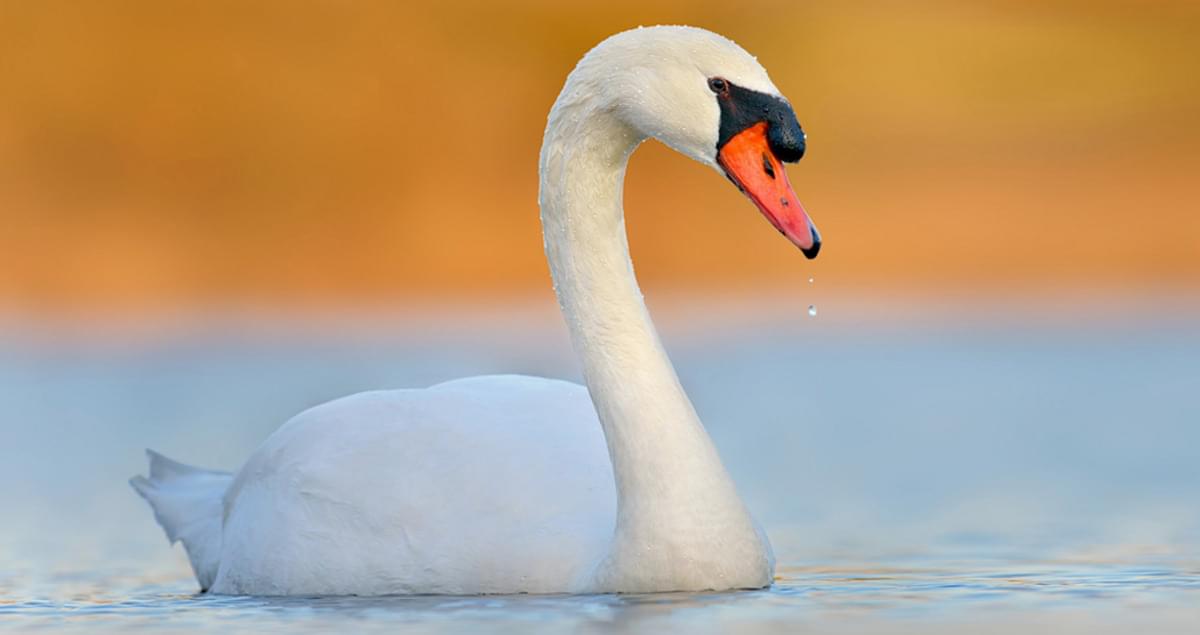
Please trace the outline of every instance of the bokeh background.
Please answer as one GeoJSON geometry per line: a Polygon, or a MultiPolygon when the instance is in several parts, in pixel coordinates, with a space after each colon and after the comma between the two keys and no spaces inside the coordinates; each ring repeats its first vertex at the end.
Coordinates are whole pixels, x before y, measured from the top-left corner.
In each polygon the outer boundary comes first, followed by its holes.
{"type": "MultiPolygon", "coordinates": [[[[819,259],[806,262],[723,178],[652,141],[635,153],[624,197],[635,265],[668,350],[740,490],[776,545],[781,578],[775,590],[734,611],[714,597],[702,609],[642,607],[685,631],[741,631],[745,620],[821,626],[869,613],[875,633],[936,616],[973,624],[983,604],[1027,627],[1081,623],[1044,614],[1062,609],[1116,632],[1195,632],[1200,558],[1200,2],[1156,0],[733,2],[646,0],[475,3],[0,0],[0,606],[24,626],[101,625],[224,629],[269,612],[287,632],[310,617],[309,606],[197,605],[184,553],[167,548],[149,512],[124,481],[145,467],[144,446],[207,467],[234,470],[277,425],[304,408],[359,390],[427,385],[466,374],[513,372],[580,378],[549,286],[536,210],[537,156],[546,114],[574,61],[606,35],[642,24],[687,23],[725,33],[757,56],[792,103],[809,136],[809,153],[788,175],[826,240],[819,259]]],[[[621,605],[584,603],[578,619],[622,613],[621,605]]]]}
{"type": "MultiPolygon", "coordinates": [[[[1200,59],[1200,6],[1193,2],[622,2],[591,3],[51,2],[0,3],[0,307],[39,311],[141,310],[246,303],[404,305],[419,297],[505,297],[547,288],[536,210],[536,158],[547,111],[577,57],[608,34],[640,24],[687,23],[719,30],[757,55],[792,102],[810,137],[810,154],[790,171],[793,183],[828,241],[813,269],[832,291],[907,290],[930,292],[1119,292],[1150,287],[1195,290],[1200,279],[1200,89],[1194,60],[1200,59]]],[[[796,254],[723,179],[654,143],[637,152],[629,173],[627,200],[635,261],[647,287],[697,291],[775,289],[800,275],[796,254]]]]}

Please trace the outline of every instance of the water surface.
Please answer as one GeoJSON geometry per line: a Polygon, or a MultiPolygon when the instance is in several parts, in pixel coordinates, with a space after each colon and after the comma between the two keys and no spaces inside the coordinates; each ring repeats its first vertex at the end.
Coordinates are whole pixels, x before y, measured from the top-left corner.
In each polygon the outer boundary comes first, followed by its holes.
{"type": "Polygon", "coordinates": [[[249,598],[197,596],[181,548],[169,548],[146,507],[126,486],[126,478],[145,469],[143,447],[207,467],[234,469],[273,428],[303,408],[361,389],[426,385],[465,374],[511,372],[578,377],[562,328],[549,314],[508,312],[451,320],[435,315],[279,323],[218,318],[165,329],[7,322],[0,334],[0,435],[4,447],[0,470],[0,629],[200,631],[263,630],[460,632],[484,626],[500,631],[859,632],[1087,632],[1200,632],[1200,321],[1194,313],[1163,311],[1109,321],[967,314],[884,322],[867,310],[827,298],[817,319],[806,316],[807,304],[765,315],[712,316],[685,307],[666,311],[662,329],[679,371],[750,508],[768,529],[780,563],[776,585],[754,592],[576,597],[249,598]]]}

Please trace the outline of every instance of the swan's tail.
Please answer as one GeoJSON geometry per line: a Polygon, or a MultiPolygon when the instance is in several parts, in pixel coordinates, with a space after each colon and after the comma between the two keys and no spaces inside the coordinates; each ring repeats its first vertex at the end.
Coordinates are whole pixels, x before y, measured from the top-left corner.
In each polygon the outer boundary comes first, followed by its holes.
{"type": "Polygon", "coordinates": [[[172,460],[151,450],[146,450],[151,464],[149,477],[135,476],[128,482],[152,507],[156,520],[162,527],[171,543],[182,541],[202,590],[208,590],[216,576],[220,556],[223,509],[222,498],[232,479],[232,474],[193,467],[172,460]]]}

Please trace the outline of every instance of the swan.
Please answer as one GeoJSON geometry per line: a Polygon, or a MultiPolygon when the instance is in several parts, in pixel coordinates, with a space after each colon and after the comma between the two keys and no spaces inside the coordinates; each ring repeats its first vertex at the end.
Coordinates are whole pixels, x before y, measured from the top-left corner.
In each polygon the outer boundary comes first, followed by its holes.
{"type": "Polygon", "coordinates": [[[767,536],[751,517],[674,371],[647,312],[633,272],[624,227],[622,188],[628,157],[648,137],[715,169],[744,192],[775,227],[811,259],[820,250],[820,237],[793,192],[781,163],[801,159],[806,140],[791,107],[754,58],[730,40],[697,27],[665,26],[628,30],[605,39],[578,62],[549,113],[540,158],[540,205],[545,251],[558,301],[584,372],[586,386],[553,379],[511,375],[468,377],[424,388],[365,392],[318,405],[292,418],[270,435],[235,474],[181,464],[149,450],[149,476],[130,479],[172,542],[182,541],[201,590],[217,594],[302,595],[582,593],[724,590],[767,587],[773,580],[774,558],[767,536]]]}

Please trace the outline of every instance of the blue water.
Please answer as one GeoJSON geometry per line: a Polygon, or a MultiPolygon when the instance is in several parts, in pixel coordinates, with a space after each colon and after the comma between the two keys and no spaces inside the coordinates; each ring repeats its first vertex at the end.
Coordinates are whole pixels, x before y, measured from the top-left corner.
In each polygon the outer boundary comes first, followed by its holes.
{"type": "Polygon", "coordinates": [[[749,593],[630,596],[438,598],[234,598],[198,596],[180,548],[171,548],[125,480],[144,469],[144,446],[207,467],[233,469],[275,426],[309,405],[364,389],[424,385],[466,374],[509,372],[578,377],[561,325],[542,310],[473,311],[467,320],[428,312],[286,321],[273,317],[192,319],[172,326],[7,320],[0,331],[0,629],[210,631],[234,629],[460,632],[482,626],[501,631],[860,632],[1099,632],[1200,632],[1200,312],[1157,309],[1119,319],[978,311],[927,311],[915,319],[885,320],[880,309],[826,300],[816,318],[807,317],[807,303],[790,310],[712,315],[699,305],[664,310],[660,325],[683,380],[752,511],[768,529],[781,566],[773,588],[749,593]]]}

